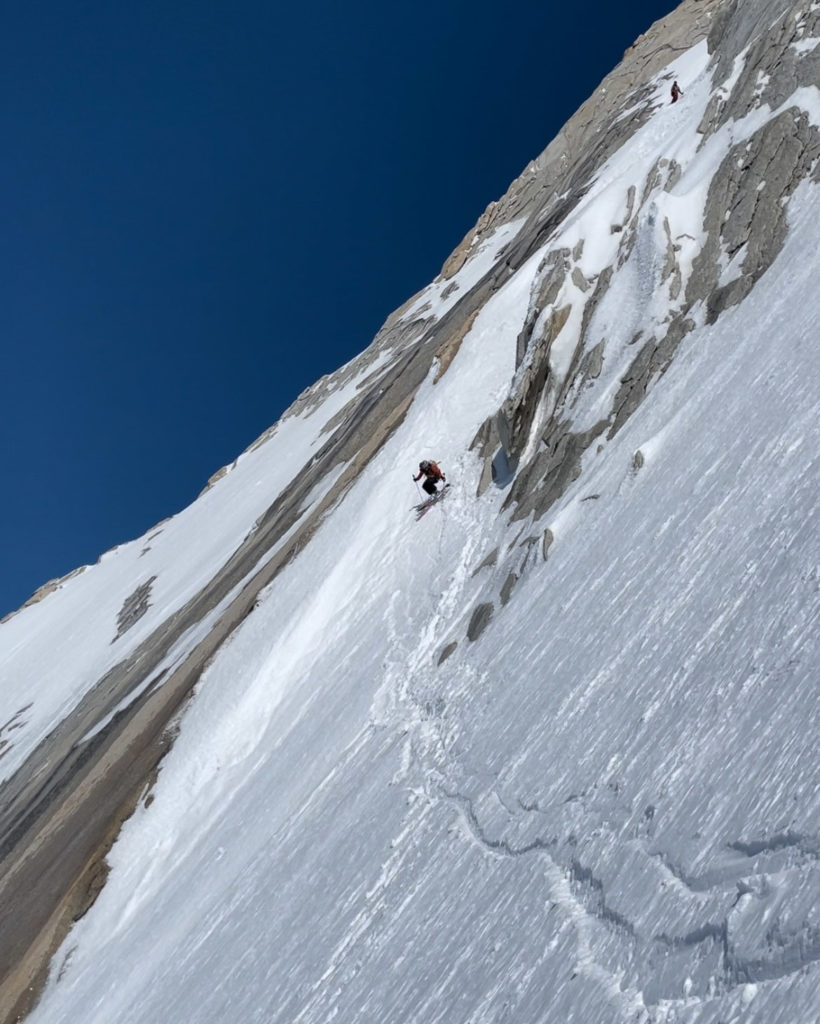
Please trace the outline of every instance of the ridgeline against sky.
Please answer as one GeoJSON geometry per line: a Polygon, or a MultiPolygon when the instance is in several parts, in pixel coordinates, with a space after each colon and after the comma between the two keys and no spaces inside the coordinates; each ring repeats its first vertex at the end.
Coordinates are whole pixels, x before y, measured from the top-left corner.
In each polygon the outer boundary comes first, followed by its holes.
{"type": "Polygon", "coordinates": [[[504,9],[474,0],[438,0],[398,9],[382,3],[275,5],[258,2],[112,5],[96,0],[78,7],[45,0],[8,11],[0,44],[4,152],[0,175],[5,210],[2,249],[4,491],[0,514],[6,545],[0,585],[0,615],[19,606],[37,586],[86,562],[188,504],[218,467],[230,461],[286,408],[301,390],[363,349],[390,311],[433,277],[450,251],[484,208],[549,140],[643,29],[674,6],[669,0],[627,5],[587,4],[582,17],[570,6],[522,2],[504,9]]]}

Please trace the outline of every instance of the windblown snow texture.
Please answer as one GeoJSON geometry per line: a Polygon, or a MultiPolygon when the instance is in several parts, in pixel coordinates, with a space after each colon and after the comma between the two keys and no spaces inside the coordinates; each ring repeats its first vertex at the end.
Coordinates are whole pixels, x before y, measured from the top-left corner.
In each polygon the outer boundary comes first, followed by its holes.
{"type": "Polygon", "coordinates": [[[398,310],[363,356],[311,390],[185,512],[70,579],[2,625],[4,806],[25,844],[38,793],[58,792],[49,767],[35,788],[31,773],[59,748],[71,766],[195,660],[197,684],[157,778],[109,853],[110,876],[94,905],[62,941],[32,1023],[192,1022],[508,1022],[817,1024],[820,973],[820,790],[817,777],[820,580],[817,232],[820,105],[820,3],[689,1],[643,37],[564,132],[485,215],[431,286],[398,310]],[[422,458],[435,458],[456,486],[416,524],[409,474],[422,458]],[[676,78],[685,95],[671,107],[668,88],[676,78]]]}

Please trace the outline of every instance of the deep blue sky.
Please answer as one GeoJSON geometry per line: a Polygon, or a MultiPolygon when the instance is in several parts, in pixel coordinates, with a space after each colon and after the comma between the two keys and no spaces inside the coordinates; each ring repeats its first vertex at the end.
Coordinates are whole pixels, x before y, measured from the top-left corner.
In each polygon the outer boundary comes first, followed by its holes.
{"type": "Polygon", "coordinates": [[[0,39],[0,224],[2,474],[0,616],[21,604],[37,586],[136,536],[193,500],[214,471],[232,459],[280,415],[303,388],[365,348],[389,312],[436,275],[444,260],[484,209],[545,146],[641,31],[676,5],[674,0],[576,5],[516,0],[418,0],[413,4],[317,0],[283,6],[270,0],[141,0],[137,2],[30,0],[6,7],[0,39]]]}

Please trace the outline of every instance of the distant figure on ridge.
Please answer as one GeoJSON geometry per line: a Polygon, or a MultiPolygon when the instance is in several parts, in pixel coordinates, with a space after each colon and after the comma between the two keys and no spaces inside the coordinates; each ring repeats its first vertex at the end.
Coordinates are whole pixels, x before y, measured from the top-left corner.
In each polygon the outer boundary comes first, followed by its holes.
{"type": "Polygon", "coordinates": [[[425,480],[422,486],[425,492],[431,495],[438,493],[437,485],[438,481],[446,482],[446,478],[437,463],[433,461],[422,460],[419,465],[419,473],[412,478],[417,482],[424,475],[425,480]]]}
{"type": "Polygon", "coordinates": [[[671,103],[675,103],[680,96],[684,95],[678,84],[678,83],[675,79],[671,87],[671,103]]]}

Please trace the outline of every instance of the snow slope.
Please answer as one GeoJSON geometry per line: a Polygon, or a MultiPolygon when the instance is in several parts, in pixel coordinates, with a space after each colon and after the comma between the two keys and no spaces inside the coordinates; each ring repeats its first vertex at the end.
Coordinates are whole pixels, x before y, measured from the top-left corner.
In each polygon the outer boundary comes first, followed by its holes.
{"type": "MultiPolygon", "coordinates": [[[[365,372],[337,390],[314,412],[283,419],[272,434],[243,454],[195,503],[136,540],[107,552],[94,567],[86,567],[60,582],[47,598],[22,609],[0,626],[0,691],[8,718],[0,728],[0,781],[14,774],[39,741],[71,710],[93,682],[127,657],[154,629],[195,595],[233,553],[259,517],[324,441],[321,431],[354,394],[365,372]],[[150,590],[145,612],[126,633],[118,635],[117,611],[124,607],[137,579],[148,582],[150,590]]],[[[182,638],[159,671],[179,660],[211,627],[222,609],[216,608],[195,632],[182,638]]],[[[315,494],[312,503],[318,502],[322,494],[315,494]]]]}
{"type": "MultiPolygon", "coordinates": [[[[619,241],[609,228],[632,183],[643,184],[663,152],[682,165],[681,179],[660,197],[679,234],[692,234],[680,264],[691,270],[710,175],[750,124],[734,124],[699,150],[692,137],[713,88],[703,45],[674,63],[689,106],[662,108],[602,170],[575,215],[487,300],[440,380],[434,366],[403,421],[301,553],[285,568],[204,673],[152,795],[127,822],[109,857],[112,875],[91,911],[75,925],[56,958],[33,1024],[318,1022],[658,1022],[816,1024],[820,935],[820,791],[817,780],[820,569],[817,295],[814,276],[819,187],[807,180],[789,202],[786,246],[746,299],[708,326],[703,316],[622,430],[585,451],[581,474],[539,522],[515,520],[501,485],[475,498],[482,466],[470,446],[478,429],[503,404],[516,373],[516,347],[548,248],[584,243],[582,273],[589,278],[617,259],[619,241]],[[409,476],[422,456],[437,457],[453,485],[447,498],[416,524],[409,509],[418,497],[409,476]],[[519,542],[534,529],[552,539],[543,546],[519,542]],[[517,582],[500,606],[494,598],[511,573],[517,582]]],[[[197,572],[211,573],[306,456],[348,392],[279,430],[152,542],[145,573],[157,576],[156,616],[184,598],[197,572]]],[[[577,424],[586,427],[608,404],[637,323],[662,323],[672,300],[652,287],[661,241],[621,264],[587,334],[609,339],[601,375],[569,397],[577,424]]],[[[102,590],[121,586],[115,560],[138,559],[145,540],[129,545],[2,629],[83,630],[77,656],[103,668],[117,624],[86,618],[102,590]]],[[[55,677],[43,690],[10,760],[78,698],[55,677]]],[[[582,331],[582,289],[553,352],[555,376],[567,371],[582,331]]],[[[37,671],[38,634],[26,662],[13,681],[37,671]]],[[[652,238],[658,207],[646,206],[641,239],[652,238]]],[[[816,118],[815,97],[801,92],[798,102],[816,118]]],[[[120,643],[151,624],[148,613],[120,643]]]]}

